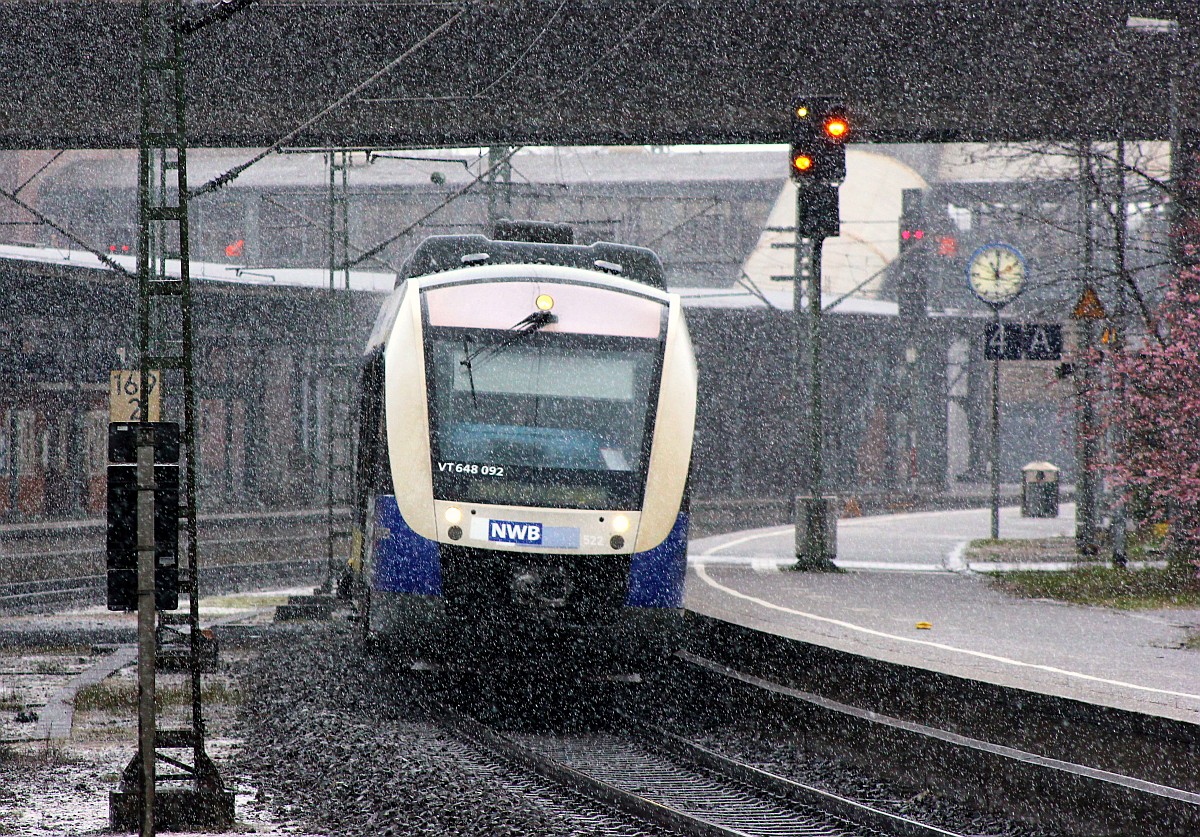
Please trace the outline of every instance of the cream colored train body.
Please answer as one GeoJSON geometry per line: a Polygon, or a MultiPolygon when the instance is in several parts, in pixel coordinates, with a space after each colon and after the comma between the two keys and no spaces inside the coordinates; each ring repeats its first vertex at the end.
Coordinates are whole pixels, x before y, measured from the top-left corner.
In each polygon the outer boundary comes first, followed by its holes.
{"type": "Polygon", "coordinates": [[[678,297],[664,291],[658,258],[644,249],[599,243],[588,247],[464,236],[430,238],[415,254],[377,321],[363,360],[356,497],[358,587],[368,601],[364,626],[367,637],[414,656],[457,662],[483,654],[571,654],[611,668],[646,664],[671,647],[681,614],[687,543],[687,486],[696,407],[696,365],[678,297]]]}

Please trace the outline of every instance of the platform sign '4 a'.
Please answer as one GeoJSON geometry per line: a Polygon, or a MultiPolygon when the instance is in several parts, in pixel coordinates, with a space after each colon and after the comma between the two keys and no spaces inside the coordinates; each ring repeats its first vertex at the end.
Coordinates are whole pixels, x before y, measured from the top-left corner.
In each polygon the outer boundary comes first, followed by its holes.
{"type": "Polygon", "coordinates": [[[1000,324],[990,323],[985,326],[984,356],[988,360],[1060,360],[1063,342],[1061,325],[1048,323],[1019,323],[1005,322],[1000,324]]]}
{"type": "Polygon", "coordinates": [[[147,398],[142,398],[140,370],[112,370],[110,377],[110,422],[138,422],[144,420],[155,422],[160,420],[161,397],[160,374],[158,370],[149,370],[147,378],[147,398]],[[142,408],[148,409],[148,415],[143,420],[142,408]]]}

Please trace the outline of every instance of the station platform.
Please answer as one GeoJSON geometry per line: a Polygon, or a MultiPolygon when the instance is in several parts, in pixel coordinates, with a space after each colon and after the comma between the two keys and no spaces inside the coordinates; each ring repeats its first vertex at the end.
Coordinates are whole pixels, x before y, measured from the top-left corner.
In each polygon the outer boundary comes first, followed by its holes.
{"type": "MultiPolygon", "coordinates": [[[[794,560],[794,530],[786,525],[694,540],[690,545],[686,607],[698,613],[760,630],[869,657],[1016,688],[1200,724],[1200,651],[1183,647],[1190,633],[1200,632],[1200,608],[1123,611],[1011,596],[992,587],[983,567],[971,565],[962,557],[969,541],[989,536],[989,510],[975,509],[855,518],[839,521],[838,573],[791,572],[786,569],[794,560]]],[[[1059,519],[1024,519],[1015,506],[1001,510],[1001,538],[1040,538],[1073,534],[1073,506],[1065,505],[1059,519]]]]}

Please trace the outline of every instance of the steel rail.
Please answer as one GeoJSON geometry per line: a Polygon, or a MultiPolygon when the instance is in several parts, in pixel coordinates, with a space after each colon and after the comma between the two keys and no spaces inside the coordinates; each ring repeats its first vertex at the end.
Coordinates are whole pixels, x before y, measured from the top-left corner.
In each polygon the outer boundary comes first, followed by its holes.
{"type": "Polygon", "coordinates": [[[535,750],[499,733],[473,718],[445,708],[440,708],[434,714],[446,727],[476,744],[544,778],[584,793],[602,804],[661,827],[665,827],[681,833],[703,837],[728,837],[736,833],[704,823],[637,795],[622,790],[545,756],[535,750]]]}
{"type": "Polygon", "coordinates": [[[757,698],[790,705],[806,717],[806,726],[820,735],[830,736],[842,744],[848,740],[871,742],[875,750],[856,754],[887,772],[889,762],[906,764],[909,776],[915,758],[923,765],[924,783],[971,796],[983,788],[993,811],[1060,830],[1066,835],[1126,834],[1134,825],[1143,836],[1200,833],[1200,794],[1125,775],[1030,752],[856,707],[753,675],[687,651],[679,651],[675,658],[692,668],[689,683],[704,675],[738,688],[748,702],[757,698]]]}
{"type": "MultiPolygon", "coordinates": [[[[0,584],[0,616],[50,612],[67,607],[103,603],[106,581],[105,575],[88,575],[71,578],[47,579],[0,584]]],[[[201,573],[202,587],[206,579],[226,577],[242,579],[241,584],[266,581],[304,574],[309,571],[315,580],[318,569],[324,564],[318,559],[296,558],[238,564],[224,564],[203,568],[201,573]]],[[[317,535],[298,535],[294,537],[275,537],[267,540],[321,541],[317,535]]],[[[243,540],[242,544],[259,542],[252,540],[243,540]]],[[[223,586],[221,592],[227,592],[223,586]]]]}
{"type": "MultiPolygon", "coordinates": [[[[103,602],[106,583],[105,567],[104,519],[8,525],[0,533],[0,615],[43,612],[103,602]],[[22,578],[20,572],[9,573],[8,568],[45,565],[61,561],[63,575],[46,578],[22,578]]],[[[214,564],[200,568],[202,586],[225,591],[240,584],[298,579],[306,576],[314,560],[305,558],[306,544],[323,541],[325,535],[309,527],[308,518],[316,518],[312,510],[202,515],[200,519],[215,530],[200,537],[204,547],[226,552],[263,551],[274,553],[266,560],[214,564]]]]}
{"type": "MultiPolygon", "coordinates": [[[[908,833],[893,830],[880,830],[861,822],[848,821],[824,808],[801,803],[730,778],[722,772],[702,769],[650,754],[626,740],[612,735],[562,738],[506,735],[475,719],[443,707],[432,714],[455,733],[540,776],[584,794],[602,804],[658,827],[697,837],[755,837],[759,835],[810,837],[845,837],[862,834],[864,827],[871,833],[908,837],[908,833]]],[[[950,832],[924,832],[921,837],[944,836],[950,832]]]]}
{"type": "Polygon", "coordinates": [[[618,716],[638,737],[643,744],[693,762],[704,769],[722,775],[767,794],[787,799],[797,804],[821,809],[855,823],[900,837],[962,837],[962,835],[906,817],[881,810],[849,798],[786,778],[732,759],[675,733],[619,711],[618,716]]]}

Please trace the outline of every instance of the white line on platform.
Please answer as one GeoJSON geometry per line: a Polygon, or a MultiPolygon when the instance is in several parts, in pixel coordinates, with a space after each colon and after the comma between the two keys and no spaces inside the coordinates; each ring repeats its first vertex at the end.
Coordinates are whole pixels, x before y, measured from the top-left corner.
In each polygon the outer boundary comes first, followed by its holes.
{"type": "MultiPolygon", "coordinates": [[[[970,571],[981,573],[1035,572],[1062,572],[1089,566],[1108,566],[1103,562],[1096,562],[1084,563],[1073,561],[1041,562],[1001,562],[971,561],[967,566],[970,571]]],[[[1127,561],[1127,569],[1134,570],[1153,568],[1163,569],[1167,567],[1167,563],[1164,559],[1156,561],[1127,561]]]]}
{"type": "Polygon", "coordinates": [[[723,550],[762,538],[778,536],[787,532],[794,532],[794,527],[786,526],[783,526],[759,531],[710,547],[702,554],[701,558],[707,558],[709,555],[717,550],[723,550]]]}
{"type": "Polygon", "coordinates": [[[848,570],[858,570],[892,572],[925,573],[942,573],[946,572],[945,568],[939,564],[927,563],[860,560],[851,560],[835,559],[834,564],[841,569],[848,570]]]}
{"type": "MultiPolygon", "coordinates": [[[[689,556],[689,564],[705,564],[749,566],[758,571],[776,571],[793,564],[795,559],[791,557],[775,557],[728,555],[713,556],[706,553],[699,556],[689,556]]],[[[926,563],[835,559],[834,564],[841,569],[855,571],[870,571],[924,573],[934,572],[941,573],[947,571],[940,565],[926,563]]]]}
{"type": "MultiPolygon", "coordinates": [[[[724,550],[756,540],[794,533],[794,526],[784,525],[753,531],[740,537],[712,546],[703,554],[706,558],[709,553],[718,550],[724,550]]],[[[878,522],[885,517],[889,521],[903,520],[947,514],[941,510],[931,512],[914,512],[889,515],[867,516],[856,518],[843,519],[838,521],[838,528],[854,527],[865,524],[878,522]]],[[[962,545],[964,550],[968,542],[964,541],[962,545]]],[[[957,511],[974,511],[972,510],[953,510],[957,511]]]]}
{"type": "MultiPolygon", "coordinates": [[[[698,560],[693,566],[698,576],[708,585],[733,597],[752,602],[764,608],[787,613],[814,621],[833,625],[864,634],[974,657],[1017,667],[1038,670],[1081,680],[1151,693],[1200,701],[1200,695],[1163,689],[1099,677],[1046,665],[1030,663],[1014,659],[930,641],[891,634],[840,620],[809,613],[773,603],[741,592],[717,582],[708,575],[705,560],[698,560]]],[[[711,550],[724,548],[723,544],[711,550]]]]}
{"type": "Polygon", "coordinates": [[[709,557],[706,553],[699,556],[689,555],[688,563],[696,563],[700,562],[718,564],[764,566],[768,564],[779,567],[794,563],[795,558],[787,557],[725,555],[709,557]]]}

